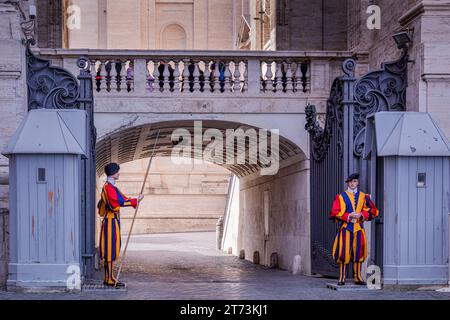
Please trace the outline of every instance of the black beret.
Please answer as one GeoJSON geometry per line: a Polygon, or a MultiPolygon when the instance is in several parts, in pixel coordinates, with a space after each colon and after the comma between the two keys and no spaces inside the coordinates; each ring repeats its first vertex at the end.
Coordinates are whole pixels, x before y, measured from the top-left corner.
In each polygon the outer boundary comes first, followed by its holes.
{"type": "Polygon", "coordinates": [[[352,174],[344,181],[347,182],[351,181],[355,179],[359,179],[359,175],[360,176],[358,173],[354,173],[352,174]]]}
{"type": "Polygon", "coordinates": [[[104,171],[105,169],[105,174],[108,176],[114,175],[116,173],[120,170],[120,166],[116,163],[110,163],[106,165],[104,171]]]}

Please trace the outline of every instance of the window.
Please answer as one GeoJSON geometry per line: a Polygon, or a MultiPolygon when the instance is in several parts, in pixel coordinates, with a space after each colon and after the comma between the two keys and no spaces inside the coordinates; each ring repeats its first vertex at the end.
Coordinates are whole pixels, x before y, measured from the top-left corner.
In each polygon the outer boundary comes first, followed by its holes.
{"type": "Polygon", "coordinates": [[[45,168],[38,168],[37,182],[40,183],[45,183],[46,181],[46,172],[45,168]]]}
{"type": "Polygon", "coordinates": [[[420,188],[426,187],[426,173],[422,172],[418,172],[417,175],[417,187],[420,188]]]}

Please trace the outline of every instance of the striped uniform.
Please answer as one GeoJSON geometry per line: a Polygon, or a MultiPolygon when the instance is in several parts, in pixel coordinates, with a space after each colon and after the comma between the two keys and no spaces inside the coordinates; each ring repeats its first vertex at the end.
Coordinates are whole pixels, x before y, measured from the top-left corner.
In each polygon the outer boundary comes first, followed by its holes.
{"type": "Polygon", "coordinates": [[[360,274],[362,261],[363,263],[367,256],[367,243],[365,231],[363,225],[365,221],[369,221],[377,217],[379,212],[375,205],[371,200],[369,195],[359,191],[356,194],[346,191],[337,195],[333,203],[331,214],[330,218],[339,222],[339,228],[333,246],[332,254],[335,261],[340,264],[340,277],[341,281],[345,281],[345,267],[351,260],[354,264],[355,280],[363,281],[360,274]],[[349,220],[349,214],[353,212],[359,212],[363,215],[358,219],[349,220]]]}
{"type": "Polygon", "coordinates": [[[102,199],[106,204],[107,209],[101,225],[100,238],[100,259],[110,262],[117,260],[120,254],[121,241],[120,232],[120,207],[124,207],[129,206],[136,207],[137,203],[137,198],[128,198],[116,187],[107,181],[103,187],[101,195],[102,199]]]}

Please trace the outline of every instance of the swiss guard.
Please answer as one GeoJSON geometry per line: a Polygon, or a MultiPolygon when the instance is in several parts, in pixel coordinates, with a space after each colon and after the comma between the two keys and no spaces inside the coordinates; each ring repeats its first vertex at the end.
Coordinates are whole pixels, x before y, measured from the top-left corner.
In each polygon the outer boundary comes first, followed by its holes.
{"type": "Polygon", "coordinates": [[[130,198],[126,196],[115,186],[116,180],[118,180],[120,167],[117,163],[111,163],[105,166],[105,172],[107,179],[104,185],[101,193],[101,197],[97,205],[99,214],[103,219],[101,225],[99,250],[100,252],[100,258],[104,263],[104,285],[122,287],[126,284],[117,281],[113,274],[114,261],[118,260],[120,253],[121,242],[120,227],[120,207],[124,207],[131,206],[135,208],[138,202],[143,199],[143,194],[136,198],[130,198]]]}
{"type": "Polygon", "coordinates": [[[361,274],[361,267],[367,256],[367,243],[365,231],[363,225],[365,221],[370,221],[378,216],[379,212],[369,195],[358,190],[359,178],[359,174],[353,172],[346,180],[347,186],[347,190],[336,196],[334,200],[331,212],[330,219],[334,220],[339,223],[338,231],[333,246],[332,254],[334,259],[339,265],[339,277],[338,286],[345,285],[346,277],[346,268],[351,260],[353,264],[354,283],[357,285],[367,285],[361,274]]]}

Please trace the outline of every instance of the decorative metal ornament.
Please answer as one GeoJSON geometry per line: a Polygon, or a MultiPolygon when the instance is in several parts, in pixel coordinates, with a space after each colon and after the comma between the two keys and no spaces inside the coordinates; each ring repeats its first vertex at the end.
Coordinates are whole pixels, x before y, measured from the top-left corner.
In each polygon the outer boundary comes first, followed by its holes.
{"type": "Polygon", "coordinates": [[[57,66],[52,66],[51,61],[38,57],[33,53],[28,45],[26,50],[27,72],[28,104],[28,109],[50,108],[63,109],[79,108],[79,85],[77,80],[69,71],[57,66]]]}
{"type": "Polygon", "coordinates": [[[329,98],[327,102],[326,119],[324,128],[321,127],[317,119],[317,115],[316,106],[308,104],[305,109],[306,119],[305,129],[310,133],[312,143],[311,150],[312,155],[315,161],[322,161],[328,153],[331,137],[334,134],[333,129],[333,122],[337,121],[337,129],[335,133],[338,137],[337,143],[338,143],[339,156],[342,157],[343,140],[343,98],[344,96],[343,83],[338,77],[333,83],[329,98]]]}
{"type": "Polygon", "coordinates": [[[402,111],[406,110],[406,90],[408,81],[407,78],[407,64],[410,58],[406,47],[402,49],[402,54],[399,59],[391,62],[383,63],[381,69],[368,73],[355,82],[354,97],[357,103],[354,106],[353,132],[354,146],[354,155],[360,157],[364,148],[364,140],[367,115],[381,111],[402,111]]]}

